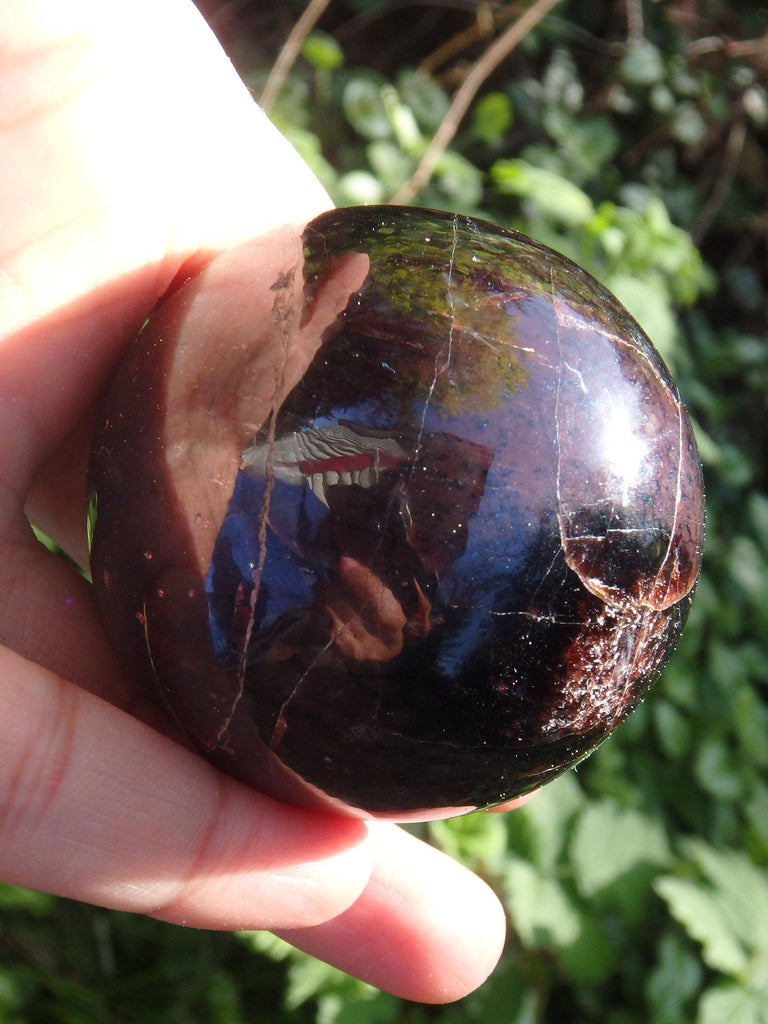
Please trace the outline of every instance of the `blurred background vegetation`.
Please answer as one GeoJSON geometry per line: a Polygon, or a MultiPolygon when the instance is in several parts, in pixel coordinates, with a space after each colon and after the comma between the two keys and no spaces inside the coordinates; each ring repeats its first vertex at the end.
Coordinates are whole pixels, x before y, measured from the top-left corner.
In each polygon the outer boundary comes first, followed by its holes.
{"type": "Polygon", "coordinates": [[[0,1024],[246,1024],[252,1022],[499,1024],[766,1024],[768,1017],[768,366],[768,9],[752,0],[547,0],[496,3],[460,0],[200,0],[199,5],[251,89],[319,175],[338,204],[400,200],[478,215],[526,232],[573,257],[614,290],[647,330],[674,371],[697,429],[709,495],[705,570],[684,640],[651,697],[599,752],[513,815],[479,815],[419,827],[424,836],[489,879],[509,911],[509,944],[500,966],[478,993],[453,1006],[429,1008],[397,1000],[293,951],[270,935],[201,933],[6,887],[0,889],[0,1024]]]}

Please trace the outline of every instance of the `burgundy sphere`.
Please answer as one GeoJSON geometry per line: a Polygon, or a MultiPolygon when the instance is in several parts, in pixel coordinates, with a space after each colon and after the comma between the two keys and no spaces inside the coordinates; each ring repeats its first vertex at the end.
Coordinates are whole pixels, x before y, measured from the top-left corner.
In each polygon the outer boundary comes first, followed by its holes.
{"type": "Polygon", "coordinates": [[[108,395],[91,457],[91,567],[106,625],[119,650],[146,677],[190,742],[222,769],[280,798],[308,805],[402,819],[435,816],[501,803],[538,787],[588,755],[643,698],[681,633],[699,573],[703,533],[703,489],[696,444],[677,389],[650,341],[618,301],[574,263],[525,237],[467,217],[410,208],[364,207],[329,211],[299,232],[286,229],[218,257],[166,299],[134,342],[108,395]]]}

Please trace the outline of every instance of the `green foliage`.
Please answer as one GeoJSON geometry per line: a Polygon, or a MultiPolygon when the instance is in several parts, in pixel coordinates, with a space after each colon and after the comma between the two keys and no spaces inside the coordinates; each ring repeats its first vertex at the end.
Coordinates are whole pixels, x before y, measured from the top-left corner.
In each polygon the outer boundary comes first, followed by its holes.
{"type": "Polygon", "coordinates": [[[149,919],[105,911],[5,886],[0,889],[0,1024],[147,1024],[246,1024],[254,1019],[255,1006],[262,1024],[308,1024],[316,1017],[302,1010],[285,1014],[278,1006],[287,973],[266,957],[247,951],[232,936],[171,927],[149,919]]]}
{"type": "Polygon", "coordinates": [[[240,939],[255,952],[264,954],[274,961],[288,965],[282,1007],[284,1011],[291,1012],[311,1002],[315,1008],[313,1019],[319,1024],[387,1024],[400,1020],[401,1001],[349,976],[334,968],[296,950],[278,938],[263,932],[240,932],[240,939]]]}
{"type": "MultiPolygon", "coordinates": [[[[0,890],[0,1024],[99,1022],[261,1022],[493,1024],[765,1024],[768,1020],[768,605],[768,280],[764,244],[767,178],[768,93],[757,47],[732,45],[764,34],[764,11],[750,0],[714,0],[706,5],[642,3],[641,34],[627,35],[623,3],[561,3],[483,87],[416,202],[492,219],[561,249],[608,285],[640,320],[674,370],[697,428],[708,490],[707,553],[696,603],[678,650],[650,698],[594,756],[513,814],[478,815],[419,827],[427,839],[478,872],[497,890],[509,914],[509,941],[502,963],[481,989],[457,1005],[431,1009],[407,1004],[361,984],[261,933],[229,936],[196,933],[5,888],[0,890]]],[[[271,115],[340,203],[384,202],[409,180],[445,114],[465,67],[481,55],[483,40],[430,75],[417,66],[432,42],[411,46],[398,5],[333,0],[328,23],[310,35],[271,115]],[[387,10],[397,8],[397,32],[381,30],[387,10]],[[356,25],[372,25],[370,39],[350,35],[356,25]],[[394,50],[408,55],[394,66],[381,55],[394,50]]],[[[430,22],[435,50],[469,24],[446,7],[440,26],[430,22]]],[[[254,65],[242,69],[257,89],[267,74],[266,59],[254,42],[254,65]]]]}
{"type": "Polygon", "coordinates": [[[712,969],[735,978],[759,982],[768,978],[763,978],[765,964],[768,960],[768,877],[739,852],[719,851],[703,842],[690,840],[681,847],[687,855],[686,873],[682,876],[661,876],[654,887],[668,904],[672,914],[693,938],[703,945],[703,961],[712,969]]]}
{"type": "Polygon", "coordinates": [[[314,31],[307,38],[302,47],[302,56],[319,72],[332,72],[337,70],[345,63],[342,49],[336,40],[328,34],[318,31],[314,31]]]}
{"type": "Polygon", "coordinates": [[[472,113],[472,131],[476,138],[487,145],[502,144],[507,131],[511,128],[514,118],[514,112],[511,100],[504,92],[487,92],[476,104],[472,113]]]}
{"type": "Polygon", "coordinates": [[[689,841],[684,847],[688,855],[688,862],[682,869],[686,874],[659,877],[654,887],[667,903],[673,917],[678,920],[689,936],[701,945],[703,964],[724,977],[705,991],[699,1005],[698,1024],[712,1024],[723,1021],[766,1023],[768,1015],[768,877],[739,852],[719,851],[701,841],[689,841]]]}

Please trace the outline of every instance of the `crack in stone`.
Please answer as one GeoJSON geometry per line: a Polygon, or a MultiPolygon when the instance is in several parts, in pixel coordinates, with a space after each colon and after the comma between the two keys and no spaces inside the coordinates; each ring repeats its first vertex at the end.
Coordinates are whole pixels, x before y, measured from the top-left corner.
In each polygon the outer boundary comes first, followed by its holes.
{"type": "MultiPolygon", "coordinates": [[[[613,700],[609,699],[608,704],[612,712],[608,718],[608,726],[611,730],[623,717],[631,700],[637,666],[643,655],[646,643],[645,630],[641,630],[640,635],[636,635],[631,646],[631,654],[628,665],[621,671],[621,657],[616,658],[616,664],[622,684],[618,693],[613,700]]],[[[635,626],[634,619],[618,630],[616,649],[621,650],[620,637],[626,631],[631,631],[635,626]]]]}
{"type": "Polygon", "coordinates": [[[588,388],[584,380],[582,373],[577,369],[564,360],[563,363],[568,370],[575,375],[579,382],[580,388],[584,394],[588,394],[588,388]]]}
{"type": "Polygon", "coordinates": [[[237,686],[228,715],[217,733],[216,746],[221,746],[224,742],[239,704],[244,694],[248,654],[255,624],[255,612],[260,594],[260,586],[267,555],[267,529],[272,492],[275,486],[274,465],[274,450],[276,435],[276,421],[283,390],[291,342],[293,322],[296,316],[294,293],[296,266],[280,274],[270,289],[275,293],[271,313],[275,328],[281,343],[281,358],[274,374],[274,392],[268,420],[268,450],[265,462],[265,492],[258,520],[258,540],[259,556],[251,576],[252,588],[249,600],[250,611],[242,648],[238,661],[236,678],[237,686]]]}
{"type": "Polygon", "coordinates": [[[576,626],[580,627],[584,624],[580,620],[572,619],[552,613],[535,612],[529,611],[499,612],[492,613],[496,616],[507,616],[516,615],[530,619],[536,622],[545,622],[554,625],[576,626]]]}
{"type": "Polygon", "coordinates": [[[456,298],[454,290],[454,275],[455,261],[458,242],[458,216],[454,215],[452,221],[452,243],[449,261],[447,284],[447,298],[450,316],[447,343],[438,350],[435,359],[432,379],[428,388],[421,419],[413,456],[413,467],[411,471],[411,476],[415,471],[421,449],[427,414],[440,376],[448,370],[452,356],[453,339],[456,322],[456,298]],[[445,356],[441,363],[444,352],[445,356]]]}
{"type": "MultiPolygon", "coordinates": [[[[447,284],[447,295],[450,317],[447,341],[436,354],[432,379],[428,388],[422,412],[408,476],[409,483],[416,471],[421,451],[427,414],[440,376],[449,369],[453,353],[453,341],[456,322],[456,298],[454,288],[454,275],[456,255],[459,238],[459,217],[454,215],[452,222],[452,243],[449,261],[447,284]]],[[[302,684],[322,656],[351,625],[348,620],[336,629],[326,644],[319,652],[299,678],[281,707],[270,744],[271,749],[275,746],[287,727],[285,713],[302,684]]],[[[395,497],[393,496],[389,502],[380,540],[371,557],[371,565],[380,551],[392,513],[395,497]]],[[[401,514],[411,516],[410,509],[406,501],[401,507],[401,514]]],[[[374,575],[372,567],[369,565],[369,575],[374,575]]],[[[377,711],[371,720],[375,721],[377,711]]]]}
{"type": "MultiPolygon", "coordinates": [[[[459,219],[455,216],[452,222],[452,244],[449,260],[447,287],[447,295],[450,317],[447,341],[436,354],[433,375],[425,399],[416,440],[414,447],[408,481],[413,478],[421,452],[427,414],[440,376],[449,369],[453,352],[453,340],[456,322],[456,300],[454,288],[454,275],[456,254],[459,238],[459,219]]],[[[281,706],[270,743],[271,749],[278,743],[286,728],[285,714],[290,704],[304,681],[323,655],[349,627],[350,623],[346,622],[337,629],[294,685],[289,695],[281,706]]],[[[371,563],[375,560],[385,536],[395,498],[389,501],[381,539],[371,558],[371,563]]],[[[411,515],[407,502],[401,509],[401,514],[411,515]]],[[[369,573],[373,576],[373,570],[369,566],[369,573]]]]}
{"type": "MultiPolygon", "coordinates": [[[[682,496],[682,474],[684,455],[683,432],[684,425],[682,404],[678,396],[673,394],[672,398],[678,414],[678,454],[675,499],[675,505],[666,553],[655,579],[655,584],[659,581],[670,560],[672,554],[682,496]]],[[[654,606],[660,608],[666,607],[666,600],[670,587],[670,582],[668,581],[662,601],[657,598],[653,601],[654,606]]]]}
{"type": "Polygon", "coordinates": [[[552,303],[555,319],[555,340],[557,348],[557,375],[554,410],[555,422],[556,470],[555,485],[556,483],[557,518],[562,550],[565,556],[566,563],[570,565],[568,556],[565,514],[563,508],[561,485],[562,461],[561,412],[562,370],[563,358],[560,334],[560,313],[557,306],[556,295],[557,297],[553,271],[550,267],[550,285],[552,296],[552,303]]]}
{"type": "Polygon", "coordinates": [[[334,633],[316,655],[293,685],[290,692],[280,707],[268,745],[271,751],[276,749],[287,729],[286,713],[289,706],[296,697],[304,681],[317,664],[321,658],[331,647],[338,637],[349,626],[345,625],[334,633]]]}
{"type": "Polygon", "coordinates": [[[608,525],[604,533],[598,534],[580,534],[575,539],[580,542],[585,541],[605,541],[612,535],[617,534],[629,536],[636,535],[644,536],[652,532],[661,536],[668,537],[667,531],[659,527],[649,527],[625,528],[615,527],[608,525]]]}

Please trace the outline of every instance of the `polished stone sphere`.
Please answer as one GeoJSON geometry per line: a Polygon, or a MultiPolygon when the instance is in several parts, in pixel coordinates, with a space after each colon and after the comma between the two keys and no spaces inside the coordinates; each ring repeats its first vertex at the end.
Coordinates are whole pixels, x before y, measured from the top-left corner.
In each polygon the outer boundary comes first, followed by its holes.
{"type": "Polygon", "coordinates": [[[305,805],[408,820],[494,805],[535,789],[588,755],[642,700],[682,631],[699,572],[703,533],[702,477],[695,441],[676,386],[647,337],[617,300],[575,264],[528,238],[470,218],[413,208],[365,207],[330,211],[300,230],[285,229],[217,257],[165,299],[129,350],[106,399],[90,462],[92,576],[110,635],[135,672],[145,676],[187,739],[214,763],[267,793],[305,805]]]}

